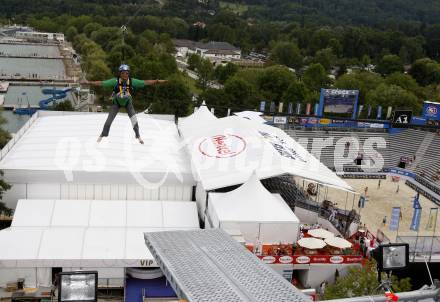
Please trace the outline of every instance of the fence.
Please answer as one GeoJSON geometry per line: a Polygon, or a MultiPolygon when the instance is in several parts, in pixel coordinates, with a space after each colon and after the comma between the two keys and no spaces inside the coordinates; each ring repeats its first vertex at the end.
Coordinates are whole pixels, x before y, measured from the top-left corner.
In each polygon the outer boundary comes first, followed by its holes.
{"type": "Polygon", "coordinates": [[[440,236],[397,236],[396,242],[408,243],[409,247],[410,260],[414,255],[419,256],[425,256],[431,258],[431,256],[440,255],[440,236]]]}

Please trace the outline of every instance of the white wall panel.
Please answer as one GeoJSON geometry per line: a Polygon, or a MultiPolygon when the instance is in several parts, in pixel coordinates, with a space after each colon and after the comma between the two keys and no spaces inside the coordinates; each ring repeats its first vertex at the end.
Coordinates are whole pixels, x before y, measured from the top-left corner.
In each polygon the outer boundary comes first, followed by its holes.
{"type": "Polygon", "coordinates": [[[30,199],[59,199],[60,197],[60,185],[58,184],[28,184],[27,187],[27,198],[30,199]]]}

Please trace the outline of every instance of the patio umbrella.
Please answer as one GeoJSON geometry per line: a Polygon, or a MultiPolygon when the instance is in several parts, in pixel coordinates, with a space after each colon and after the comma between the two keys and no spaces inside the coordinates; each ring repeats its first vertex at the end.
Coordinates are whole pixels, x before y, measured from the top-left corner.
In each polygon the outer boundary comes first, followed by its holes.
{"type": "Polygon", "coordinates": [[[329,238],[334,237],[334,235],[333,233],[321,228],[317,229],[308,230],[308,234],[314,237],[319,238],[329,238]]]}
{"type": "Polygon", "coordinates": [[[352,243],[343,238],[337,237],[333,237],[325,239],[325,243],[326,243],[331,246],[338,248],[344,249],[345,248],[350,248],[352,245],[352,243]]]}
{"type": "Polygon", "coordinates": [[[319,249],[323,248],[326,244],[323,240],[315,238],[310,238],[303,238],[297,241],[297,244],[302,247],[309,249],[319,249]]]}

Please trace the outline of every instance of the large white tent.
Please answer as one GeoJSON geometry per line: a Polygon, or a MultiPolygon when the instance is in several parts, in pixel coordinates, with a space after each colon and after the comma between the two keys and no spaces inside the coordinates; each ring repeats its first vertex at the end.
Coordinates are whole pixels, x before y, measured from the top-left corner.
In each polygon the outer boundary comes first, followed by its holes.
{"type": "MultiPolygon", "coordinates": [[[[236,116],[231,116],[226,118],[214,119],[206,119],[199,121],[191,119],[191,126],[187,125],[180,129],[190,154],[197,179],[206,191],[243,183],[247,180],[254,169],[260,178],[267,178],[284,174],[295,175],[344,190],[352,191],[351,187],[323,164],[281,129],[236,116]]],[[[207,111],[206,107],[202,106],[199,110],[207,111]]]]}
{"type": "Polygon", "coordinates": [[[253,174],[250,179],[238,188],[227,193],[209,193],[208,206],[207,212],[208,218],[204,223],[208,222],[213,228],[221,228],[230,232],[240,231],[246,242],[251,243],[259,242],[268,244],[283,243],[293,243],[297,240],[299,229],[299,221],[296,216],[284,201],[279,194],[272,194],[265,189],[255,174],[253,174]]]}
{"type": "Polygon", "coordinates": [[[195,184],[191,169],[190,160],[185,150],[173,119],[167,120],[143,114],[137,114],[140,132],[146,144],[142,145],[135,139],[130,120],[126,114],[118,114],[112,124],[109,137],[103,139],[101,143],[96,142],[108,115],[96,113],[66,114],[58,112],[42,112],[38,111],[1,151],[0,169],[4,171],[4,179],[14,187],[5,194],[3,200],[14,209],[19,198],[66,199],[90,199],[191,200],[192,188],[195,184]]]}
{"type": "Polygon", "coordinates": [[[0,242],[8,242],[8,248],[0,250],[0,266],[7,267],[34,267],[47,267],[48,263],[58,267],[72,266],[91,267],[133,267],[142,266],[139,261],[154,260],[144,243],[143,232],[183,229],[199,229],[195,202],[157,201],[138,201],[116,200],[103,201],[79,200],[19,200],[11,227],[0,232],[0,242]]]}

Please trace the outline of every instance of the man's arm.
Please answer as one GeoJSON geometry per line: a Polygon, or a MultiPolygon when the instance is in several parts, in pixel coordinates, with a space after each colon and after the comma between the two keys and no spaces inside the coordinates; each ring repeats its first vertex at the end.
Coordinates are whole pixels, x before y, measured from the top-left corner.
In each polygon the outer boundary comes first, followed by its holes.
{"type": "Polygon", "coordinates": [[[147,85],[151,85],[163,83],[167,83],[169,81],[165,80],[144,80],[144,84],[147,85]]]}
{"type": "Polygon", "coordinates": [[[101,86],[102,86],[102,81],[91,81],[84,80],[80,81],[80,84],[83,85],[101,86]]]}

